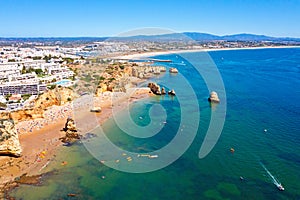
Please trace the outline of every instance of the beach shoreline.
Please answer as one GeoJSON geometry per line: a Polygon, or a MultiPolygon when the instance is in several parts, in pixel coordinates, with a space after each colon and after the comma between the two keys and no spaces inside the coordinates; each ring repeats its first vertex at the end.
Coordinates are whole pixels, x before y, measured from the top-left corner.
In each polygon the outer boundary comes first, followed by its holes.
{"type": "Polygon", "coordinates": [[[300,48],[300,46],[267,46],[265,47],[252,47],[232,48],[212,48],[194,49],[182,50],[160,51],[146,52],[127,54],[128,55],[115,56],[111,58],[114,59],[127,60],[136,59],[143,59],[156,56],[162,55],[179,54],[184,53],[201,52],[220,51],[240,50],[247,50],[266,49],[271,49],[290,48],[300,48]]]}
{"type": "MultiPolygon", "coordinates": [[[[17,158],[4,156],[0,158],[0,169],[1,173],[0,180],[0,199],[7,191],[12,189],[11,186],[16,185],[14,181],[24,174],[28,176],[42,175],[48,171],[47,167],[55,158],[60,151],[61,148],[65,148],[59,138],[60,138],[66,134],[62,130],[68,117],[72,117],[75,121],[76,125],[79,124],[79,133],[83,135],[88,132],[92,131],[96,126],[102,124],[116,113],[128,107],[132,102],[146,98],[152,95],[149,88],[132,88],[129,92],[116,94],[109,92],[104,92],[102,96],[98,97],[94,97],[87,103],[80,105],[75,105],[75,101],[73,104],[72,109],[68,109],[63,118],[60,118],[53,123],[45,125],[37,130],[35,129],[31,132],[19,134],[19,138],[23,151],[21,157],[17,158]],[[89,111],[92,106],[101,106],[101,113],[93,113],[89,111]],[[96,119],[97,124],[91,122],[91,118],[96,119]],[[79,110],[80,114],[75,110],[79,110]]],[[[60,107],[64,110],[64,107],[70,107],[70,105],[68,104],[60,107]]],[[[21,122],[23,127],[27,122],[21,122]]],[[[48,108],[50,109],[57,108],[58,106],[48,108]]],[[[27,123],[32,123],[32,121],[28,121],[27,123]]],[[[66,162],[62,160],[61,162],[66,162]]]]}
{"type": "MultiPolygon", "coordinates": [[[[67,104],[58,108],[62,109],[66,107],[68,108],[63,118],[62,118],[54,123],[48,124],[31,132],[23,133],[19,135],[21,145],[23,150],[23,154],[21,158],[5,157],[0,157],[0,200],[1,198],[1,187],[8,183],[14,183],[15,179],[26,173],[30,176],[34,175],[43,174],[47,170],[47,166],[49,165],[59,152],[60,148],[65,148],[59,138],[64,136],[64,132],[61,131],[68,117],[74,117],[74,110],[69,109],[71,105],[67,104]]],[[[142,88],[141,92],[133,93],[129,97],[124,96],[112,105],[111,95],[114,93],[105,93],[106,96],[99,97],[93,104],[87,105],[79,108],[86,112],[80,112],[81,116],[79,116],[79,123],[86,124],[84,128],[81,127],[80,133],[86,133],[92,130],[95,124],[91,123],[88,116],[96,118],[100,125],[113,116],[113,106],[117,107],[114,111],[120,111],[128,107],[128,105],[134,101],[149,97],[149,89],[142,88]],[[102,110],[101,114],[90,113],[89,106],[101,106],[102,110]]],[[[246,50],[280,48],[299,48],[299,46],[277,46],[275,47],[230,48],[216,49],[203,49],[171,51],[151,52],[127,55],[122,57],[116,57],[113,59],[138,59],[162,55],[174,54],[209,51],[240,50],[246,50]]]]}

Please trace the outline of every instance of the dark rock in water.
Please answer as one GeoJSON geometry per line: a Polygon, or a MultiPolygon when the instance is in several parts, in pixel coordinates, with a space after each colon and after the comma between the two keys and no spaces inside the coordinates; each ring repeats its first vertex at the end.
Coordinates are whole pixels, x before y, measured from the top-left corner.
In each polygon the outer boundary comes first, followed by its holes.
{"type": "Polygon", "coordinates": [[[214,91],[213,90],[210,94],[210,98],[209,96],[208,101],[215,103],[219,103],[220,101],[219,97],[218,99],[218,94],[214,91]]]}
{"type": "Polygon", "coordinates": [[[172,90],[167,93],[170,95],[175,96],[176,94],[173,88],[172,90]]]}
{"type": "Polygon", "coordinates": [[[26,173],[22,175],[16,179],[16,182],[21,184],[36,185],[40,184],[41,183],[41,179],[42,175],[38,175],[28,176],[27,175],[26,173]]]}
{"type": "Polygon", "coordinates": [[[158,95],[162,95],[161,94],[160,86],[157,84],[152,82],[148,84],[148,86],[154,94],[158,95]]]}
{"type": "Polygon", "coordinates": [[[15,129],[15,126],[13,120],[9,119],[1,119],[0,122],[0,155],[8,155],[18,157],[20,157],[22,152],[21,146],[19,140],[18,135],[15,129]]]}
{"type": "Polygon", "coordinates": [[[163,86],[161,89],[161,94],[164,95],[166,94],[165,88],[163,86]]]}
{"type": "Polygon", "coordinates": [[[83,136],[82,136],[81,140],[85,140],[90,139],[96,137],[97,137],[97,135],[93,133],[87,133],[83,136]]]}
{"type": "Polygon", "coordinates": [[[69,142],[67,142],[62,145],[64,146],[69,146],[73,145],[69,142]]]}

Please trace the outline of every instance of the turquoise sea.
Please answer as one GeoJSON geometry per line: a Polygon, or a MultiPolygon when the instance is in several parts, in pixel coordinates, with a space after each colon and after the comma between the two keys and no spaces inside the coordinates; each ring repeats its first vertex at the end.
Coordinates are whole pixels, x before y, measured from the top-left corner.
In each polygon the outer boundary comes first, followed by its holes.
{"type": "MultiPolygon", "coordinates": [[[[157,96],[132,103],[129,108],[131,119],[140,127],[146,127],[151,123],[149,130],[161,127],[160,131],[152,137],[146,138],[148,133],[144,131],[137,132],[142,138],[133,137],[125,133],[132,130],[135,126],[130,126],[125,130],[120,129],[113,118],[107,121],[102,127],[108,139],[123,150],[145,154],[158,155],[158,158],[148,159],[147,168],[156,167],[155,162],[160,159],[168,159],[172,156],[162,154],[159,150],[172,142],[176,135],[180,135],[181,140],[167,153],[174,155],[183,150],[182,146],[188,145],[187,150],[173,162],[161,169],[145,173],[129,173],[110,168],[100,162],[101,156],[117,168],[132,169],[139,169],[143,164],[142,157],[133,156],[129,162],[127,153],[118,155],[100,142],[98,159],[92,156],[82,143],[63,148],[61,152],[47,168],[55,169],[53,173],[44,178],[42,185],[36,186],[23,185],[13,191],[11,195],[18,199],[244,199],[296,199],[300,200],[300,48],[284,48],[282,49],[267,49],[216,51],[207,52],[216,65],[222,78],[226,92],[219,91],[220,87],[213,84],[208,88],[203,78],[191,64],[190,60],[209,75],[210,69],[204,54],[199,52],[180,54],[155,56],[159,59],[171,59],[172,63],[158,63],[167,67],[176,67],[180,73],[176,75],[167,73],[153,78],[155,82],[175,89],[177,97],[157,96]],[[227,102],[225,122],[222,132],[214,147],[206,157],[200,159],[198,155],[208,129],[212,115],[219,112],[227,102]],[[220,94],[221,101],[220,105],[211,105],[207,100],[211,87],[220,94]],[[274,183],[274,179],[284,185],[285,191],[279,191],[274,183]],[[166,116],[158,109],[153,109],[157,104],[164,108],[166,116]],[[189,114],[182,124],[183,110],[189,114]],[[61,166],[61,161],[67,161],[69,165],[61,166]],[[69,192],[77,195],[74,197],[68,197],[69,192]],[[195,136],[190,145],[187,138],[191,138],[195,136]],[[229,150],[234,147],[234,154],[229,150]],[[269,175],[263,166],[271,173],[269,175]],[[240,181],[240,175],[245,179],[240,181]]],[[[128,118],[126,110],[118,114],[122,121],[128,118]]],[[[93,131],[100,138],[104,138],[97,129],[93,131]]],[[[91,138],[88,142],[92,142],[97,138],[91,138]]]]}

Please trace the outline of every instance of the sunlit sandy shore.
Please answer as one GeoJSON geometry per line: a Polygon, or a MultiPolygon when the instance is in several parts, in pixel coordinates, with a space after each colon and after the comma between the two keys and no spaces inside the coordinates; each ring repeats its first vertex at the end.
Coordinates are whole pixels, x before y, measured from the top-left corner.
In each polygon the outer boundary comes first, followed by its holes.
{"type": "Polygon", "coordinates": [[[266,47],[252,47],[234,48],[218,48],[200,49],[185,50],[169,51],[160,51],[152,52],[136,53],[125,55],[113,57],[115,59],[122,59],[126,60],[131,59],[140,59],[147,58],[160,55],[177,54],[183,53],[198,52],[220,51],[231,50],[244,50],[259,49],[263,49],[282,48],[300,48],[300,46],[270,46],[266,47]]]}
{"type": "MultiPolygon", "coordinates": [[[[32,132],[23,133],[19,136],[21,145],[23,150],[22,156],[19,158],[7,157],[0,157],[0,188],[6,183],[11,182],[25,173],[29,175],[35,175],[43,173],[47,171],[47,167],[51,162],[55,160],[56,155],[58,155],[60,148],[65,148],[59,138],[65,134],[62,130],[68,117],[70,116],[74,118],[78,129],[79,133],[84,135],[87,132],[93,130],[96,126],[101,124],[112,116],[113,112],[118,112],[128,107],[131,102],[144,98],[149,97],[149,88],[138,88],[129,90],[127,93],[117,93],[105,92],[99,97],[94,97],[86,98],[87,102],[81,103],[83,102],[79,99],[69,105],[62,106],[62,108],[67,107],[72,107],[66,111],[64,118],[60,118],[50,124],[42,126],[38,130],[34,128],[32,132]],[[90,112],[90,108],[94,106],[101,106],[102,109],[101,113],[96,114],[90,112]]],[[[21,122],[22,127],[32,123],[33,121],[21,122]]],[[[23,128],[18,124],[15,126],[20,129],[23,128]]],[[[58,109],[54,107],[50,109],[58,109]]],[[[62,160],[58,162],[65,162],[62,160]]]]}
{"type": "MultiPolygon", "coordinates": [[[[32,175],[43,173],[48,170],[47,167],[50,163],[54,161],[59,152],[60,148],[65,148],[59,138],[63,136],[64,132],[61,131],[64,126],[68,116],[75,118],[75,121],[78,125],[80,133],[83,134],[92,130],[97,125],[101,124],[112,116],[113,112],[117,112],[128,107],[128,104],[136,100],[148,97],[149,95],[149,88],[143,88],[131,93],[125,94],[117,93],[113,94],[108,92],[97,98],[89,101],[85,104],[79,105],[64,105],[69,108],[63,116],[52,123],[47,124],[37,129],[33,129],[32,132],[25,132],[19,136],[23,152],[22,157],[18,158],[8,157],[0,157],[0,185],[11,181],[25,173],[32,175]],[[100,114],[91,113],[89,109],[93,106],[101,106],[102,110],[100,114]],[[116,98],[112,105],[112,95],[116,98]]],[[[139,53],[114,57],[116,59],[141,59],[159,55],[187,53],[192,52],[202,52],[215,51],[234,50],[257,49],[284,48],[299,48],[299,46],[275,46],[273,47],[262,47],[240,48],[205,49],[171,51],[167,51],[139,53]]],[[[23,126],[27,128],[32,125],[32,121],[19,123],[23,126]]],[[[53,113],[56,114],[57,107],[53,107],[53,113]]],[[[21,130],[20,124],[18,128],[21,130]]],[[[65,162],[62,160],[58,162],[65,162]]]]}

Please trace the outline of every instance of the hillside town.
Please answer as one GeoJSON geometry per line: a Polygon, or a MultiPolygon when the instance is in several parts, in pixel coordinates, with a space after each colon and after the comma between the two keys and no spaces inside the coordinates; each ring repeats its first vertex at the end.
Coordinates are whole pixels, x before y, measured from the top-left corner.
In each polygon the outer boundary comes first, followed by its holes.
{"type": "Polygon", "coordinates": [[[31,100],[37,97],[37,95],[44,93],[46,90],[56,85],[71,86],[75,80],[75,73],[68,66],[68,64],[82,64],[84,61],[83,57],[74,55],[69,53],[64,49],[55,46],[45,47],[22,48],[10,46],[0,48],[0,110],[10,110],[19,109],[26,105],[26,102],[31,100]]]}
{"type": "MultiPolygon", "coordinates": [[[[84,79],[85,88],[90,86],[94,79],[99,79],[108,65],[117,62],[125,63],[133,60],[127,59],[116,59],[119,57],[135,54],[170,51],[182,51],[210,49],[239,48],[260,48],[281,46],[296,45],[299,43],[284,42],[254,41],[233,41],[219,40],[197,41],[184,38],[184,40],[159,40],[145,39],[141,40],[137,39],[130,40],[117,38],[103,39],[99,38],[73,39],[64,38],[42,39],[30,39],[6,40],[0,38],[0,110],[12,111],[22,109],[44,92],[57,86],[68,87],[74,86],[80,79],[84,79]],[[97,64],[99,71],[90,74],[83,70],[78,70],[78,66],[84,66],[91,72],[97,64]],[[104,65],[99,68],[99,64],[104,65]]],[[[128,85],[128,81],[121,79],[113,84],[118,85],[114,90],[124,90],[124,85],[128,85]],[[121,89],[116,88],[121,87],[121,89]]]]}

